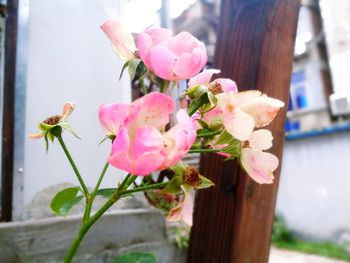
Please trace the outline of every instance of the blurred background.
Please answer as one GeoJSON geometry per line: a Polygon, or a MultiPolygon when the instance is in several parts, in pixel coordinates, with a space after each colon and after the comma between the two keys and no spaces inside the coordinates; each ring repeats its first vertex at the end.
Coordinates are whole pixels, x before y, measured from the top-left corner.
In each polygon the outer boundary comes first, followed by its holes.
{"type": "MultiPolygon", "coordinates": [[[[72,125],[84,140],[77,142],[67,135],[67,144],[77,146],[70,148],[89,185],[93,185],[108,153],[108,145],[97,146],[103,135],[98,123],[97,112],[99,104],[120,101],[127,102],[131,100],[131,82],[126,76],[118,80],[122,64],[113,53],[110,43],[98,26],[108,18],[122,16],[132,32],[139,32],[151,25],[167,27],[176,32],[189,31],[206,44],[209,58],[208,67],[212,66],[220,12],[220,0],[122,0],[118,1],[104,0],[89,1],[55,0],[50,1],[36,0],[19,0],[17,52],[15,76],[16,80],[15,101],[16,110],[15,121],[13,189],[2,184],[1,191],[13,196],[12,204],[2,203],[1,208],[10,205],[12,210],[12,222],[53,216],[47,207],[52,195],[64,185],[75,184],[75,180],[59,147],[50,147],[48,156],[45,151],[43,142],[28,140],[27,135],[36,131],[38,122],[53,114],[59,113],[64,102],[72,100],[76,101],[76,109],[71,119],[72,125]]],[[[272,238],[272,246],[281,248],[328,256],[350,261],[350,179],[350,17],[350,2],[346,0],[303,0],[299,16],[287,118],[285,125],[286,134],[281,176],[276,207],[276,218],[272,238]]],[[[3,95],[4,47],[7,0],[0,0],[0,90],[3,95]]],[[[102,185],[109,186],[125,174],[121,171],[111,169],[102,185]]],[[[274,247],[271,259],[283,263],[279,250],[274,247]]],[[[198,161],[198,154],[186,157],[195,165],[198,161]]],[[[304,262],[329,262],[317,257],[304,262]]],[[[294,255],[295,260],[285,262],[303,262],[294,255]]],[[[174,96],[181,94],[184,90],[174,91],[174,96]]],[[[1,106],[6,98],[1,95],[1,106]]]]}

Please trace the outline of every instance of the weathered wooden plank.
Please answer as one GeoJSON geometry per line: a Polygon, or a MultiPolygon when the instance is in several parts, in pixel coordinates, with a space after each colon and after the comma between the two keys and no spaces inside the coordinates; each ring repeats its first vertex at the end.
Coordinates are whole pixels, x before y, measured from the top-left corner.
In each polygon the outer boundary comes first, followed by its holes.
{"type": "Polygon", "coordinates": [[[6,26],[5,39],[4,80],[3,101],[2,110],[3,108],[2,139],[1,164],[1,212],[0,221],[10,221],[12,217],[12,203],[13,175],[14,153],[14,128],[15,112],[14,108],[15,88],[16,56],[17,46],[16,48],[17,40],[17,26],[18,0],[9,0],[7,3],[6,26]]]}
{"type": "MultiPolygon", "coordinates": [[[[273,220],[275,203],[280,171],[275,172],[275,181],[273,185],[258,185],[242,172],[236,162],[222,162],[223,158],[217,155],[204,155],[201,159],[201,172],[215,182],[216,187],[198,193],[195,205],[194,222],[191,237],[188,262],[193,263],[199,262],[204,263],[213,262],[217,263],[238,262],[261,263],[268,262],[271,229],[273,220]]],[[[222,76],[234,79],[237,83],[240,90],[253,89],[258,89],[271,96],[288,102],[293,53],[298,14],[300,4],[299,0],[222,0],[221,17],[215,62],[216,67],[222,70],[222,76]]],[[[270,127],[275,137],[274,145],[271,151],[281,159],[284,138],[285,107],[270,127]]]]}

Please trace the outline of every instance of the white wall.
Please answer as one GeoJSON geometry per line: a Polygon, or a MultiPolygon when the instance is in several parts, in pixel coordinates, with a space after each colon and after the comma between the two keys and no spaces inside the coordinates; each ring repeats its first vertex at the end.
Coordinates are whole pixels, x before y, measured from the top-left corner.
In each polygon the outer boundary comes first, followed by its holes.
{"type": "MultiPolygon", "coordinates": [[[[74,0],[30,0],[28,68],[26,112],[26,134],[37,132],[37,123],[50,116],[61,112],[61,107],[65,101],[76,101],[76,109],[72,116],[70,122],[82,139],[80,142],[67,133],[63,134],[68,146],[89,187],[94,185],[110,151],[109,141],[99,146],[97,145],[104,135],[99,125],[97,111],[100,104],[118,101],[128,102],[130,98],[130,87],[128,79],[118,80],[121,63],[114,54],[109,41],[99,27],[104,20],[111,16],[118,16],[120,12],[120,1],[102,0],[98,1],[74,0]]],[[[16,185],[15,194],[23,194],[23,202],[25,206],[33,198],[36,193],[46,187],[64,182],[78,183],[58,143],[50,145],[49,154],[46,154],[43,141],[31,140],[27,139],[25,143],[25,164],[23,176],[23,190],[20,185],[16,185]]],[[[113,168],[108,171],[102,186],[113,187],[124,173],[113,168]]],[[[20,217],[22,203],[15,203],[15,217],[20,217]]]]}
{"type": "Polygon", "coordinates": [[[313,138],[291,141],[286,142],[284,149],[281,179],[278,192],[277,205],[276,209],[278,213],[282,214],[286,220],[288,227],[297,232],[310,238],[336,240],[343,231],[350,231],[350,156],[349,152],[350,146],[350,136],[348,132],[313,138]]]}
{"type": "Polygon", "coordinates": [[[323,24],[326,38],[326,42],[328,51],[330,67],[331,67],[332,79],[335,92],[350,92],[350,69],[348,65],[350,58],[350,20],[349,15],[350,5],[350,1],[346,0],[320,0],[320,4],[323,20],[323,24]]]}

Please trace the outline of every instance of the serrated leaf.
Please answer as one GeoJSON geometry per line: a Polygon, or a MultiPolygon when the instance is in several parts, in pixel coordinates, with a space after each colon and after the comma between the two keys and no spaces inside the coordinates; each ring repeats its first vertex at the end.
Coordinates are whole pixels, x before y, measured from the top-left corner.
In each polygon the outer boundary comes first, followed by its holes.
{"type": "Polygon", "coordinates": [[[96,195],[103,197],[108,199],[109,198],[116,192],[117,188],[102,188],[104,189],[99,189],[96,195]]]}
{"type": "Polygon", "coordinates": [[[76,198],[77,194],[79,191],[79,187],[69,187],[58,192],[52,200],[50,206],[51,208],[56,214],[65,216],[74,205],[77,204],[77,200],[71,200],[76,198]]]}
{"type": "Polygon", "coordinates": [[[125,70],[128,66],[129,65],[129,61],[128,61],[125,63],[124,64],[121,71],[119,78],[119,81],[121,79],[123,74],[125,70]]]}
{"type": "Polygon", "coordinates": [[[131,80],[133,80],[135,77],[137,69],[138,66],[141,61],[140,59],[132,59],[134,60],[130,60],[129,63],[128,67],[128,71],[130,75],[131,80]]]}
{"type": "Polygon", "coordinates": [[[197,185],[197,189],[203,189],[208,188],[212,186],[215,186],[215,184],[209,179],[205,177],[200,175],[199,178],[200,176],[201,183],[200,183],[198,187],[197,185]]]}
{"type": "Polygon", "coordinates": [[[152,253],[135,252],[131,252],[122,255],[116,258],[113,262],[114,263],[156,263],[156,258],[154,254],[152,253]]]}

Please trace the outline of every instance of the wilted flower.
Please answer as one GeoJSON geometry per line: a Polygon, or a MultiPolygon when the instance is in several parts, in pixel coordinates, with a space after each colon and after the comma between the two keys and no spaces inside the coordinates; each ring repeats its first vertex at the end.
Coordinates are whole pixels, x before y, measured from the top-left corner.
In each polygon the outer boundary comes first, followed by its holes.
{"type": "MultiPolygon", "coordinates": [[[[66,102],[63,107],[63,110],[61,114],[51,116],[39,123],[38,127],[40,131],[39,133],[29,135],[29,138],[34,139],[39,139],[44,137],[47,143],[48,139],[52,141],[53,141],[55,137],[55,135],[51,132],[54,128],[58,126],[71,132],[75,137],[79,138],[76,133],[75,133],[67,122],[69,117],[73,111],[74,109],[75,103],[71,102],[66,102]]],[[[48,143],[46,146],[48,147],[48,143]]]]}
{"type": "Polygon", "coordinates": [[[173,37],[170,30],[162,28],[148,28],[137,36],[137,47],[141,58],[145,65],[156,75],[166,80],[175,81],[188,79],[196,75],[205,66],[207,59],[206,49],[203,43],[187,32],[182,32],[174,36],[173,37]]]}
{"type": "Polygon", "coordinates": [[[193,206],[194,200],[193,195],[193,191],[191,187],[186,185],[181,186],[183,193],[182,199],[178,204],[177,206],[172,209],[168,212],[167,220],[171,222],[174,221],[178,221],[183,220],[187,225],[192,226],[193,222],[193,206]]]}

